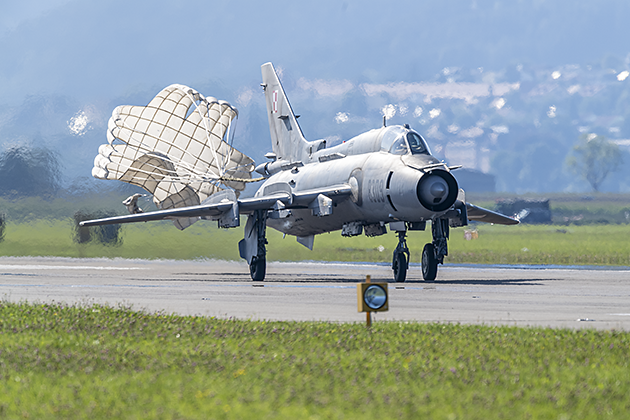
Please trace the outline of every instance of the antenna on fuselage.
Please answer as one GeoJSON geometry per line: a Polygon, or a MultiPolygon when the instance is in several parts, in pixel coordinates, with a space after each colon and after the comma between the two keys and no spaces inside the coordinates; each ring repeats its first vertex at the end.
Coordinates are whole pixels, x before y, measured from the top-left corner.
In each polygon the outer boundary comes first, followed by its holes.
{"type": "Polygon", "coordinates": [[[383,119],[383,127],[386,127],[386,117],[384,114],[383,119]]]}

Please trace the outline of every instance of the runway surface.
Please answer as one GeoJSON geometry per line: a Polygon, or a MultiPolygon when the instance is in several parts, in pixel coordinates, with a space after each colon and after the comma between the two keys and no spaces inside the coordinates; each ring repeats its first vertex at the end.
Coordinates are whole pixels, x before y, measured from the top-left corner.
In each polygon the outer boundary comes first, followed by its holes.
{"type": "Polygon", "coordinates": [[[11,301],[52,302],[65,302],[69,304],[101,304],[129,306],[146,311],[247,319],[284,320],[316,320],[365,322],[365,314],[357,312],[356,283],[363,281],[368,273],[374,281],[389,281],[389,312],[374,314],[373,320],[412,320],[426,322],[472,323],[494,325],[541,326],[630,330],[630,271],[615,269],[533,268],[504,268],[481,266],[440,266],[437,282],[423,282],[419,266],[411,266],[406,283],[393,283],[391,267],[374,264],[314,263],[268,263],[266,282],[252,283],[246,263],[219,261],[168,261],[0,257],[0,298],[11,301]]]}

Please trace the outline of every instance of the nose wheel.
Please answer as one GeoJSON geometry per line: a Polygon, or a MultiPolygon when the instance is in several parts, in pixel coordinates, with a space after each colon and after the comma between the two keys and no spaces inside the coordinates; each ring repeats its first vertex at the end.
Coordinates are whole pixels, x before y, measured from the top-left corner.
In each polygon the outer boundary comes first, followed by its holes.
{"type": "Polygon", "coordinates": [[[394,274],[394,280],[397,282],[404,282],[406,279],[409,257],[410,253],[406,243],[406,231],[398,231],[398,237],[399,241],[397,246],[393,254],[392,267],[394,274]]]}

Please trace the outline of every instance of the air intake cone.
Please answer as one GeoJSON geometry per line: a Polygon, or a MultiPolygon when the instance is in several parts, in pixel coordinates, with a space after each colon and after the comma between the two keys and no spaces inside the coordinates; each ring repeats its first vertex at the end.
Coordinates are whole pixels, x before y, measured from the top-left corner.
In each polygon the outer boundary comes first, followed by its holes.
{"type": "Polygon", "coordinates": [[[457,180],[448,172],[443,170],[434,170],[422,176],[417,185],[417,196],[422,206],[431,211],[440,212],[448,209],[454,204],[457,198],[458,190],[457,180]]]}

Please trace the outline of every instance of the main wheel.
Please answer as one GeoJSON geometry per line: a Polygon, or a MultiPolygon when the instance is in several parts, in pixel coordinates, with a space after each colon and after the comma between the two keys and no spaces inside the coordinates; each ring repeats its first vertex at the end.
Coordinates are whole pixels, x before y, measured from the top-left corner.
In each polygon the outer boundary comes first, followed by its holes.
{"type": "Polygon", "coordinates": [[[435,256],[434,245],[430,243],[425,245],[422,254],[422,269],[423,279],[426,281],[434,281],[436,277],[438,268],[438,262],[435,256]]]}
{"type": "Polygon", "coordinates": [[[265,277],[266,271],[266,260],[263,256],[262,258],[253,257],[252,261],[250,265],[250,274],[253,281],[263,281],[265,277]]]}
{"type": "Polygon", "coordinates": [[[403,282],[406,280],[407,266],[407,262],[405,254],[406,253],[400,252],[394,257],[393,265],[394,279],[397,282],[403,282]]]}

